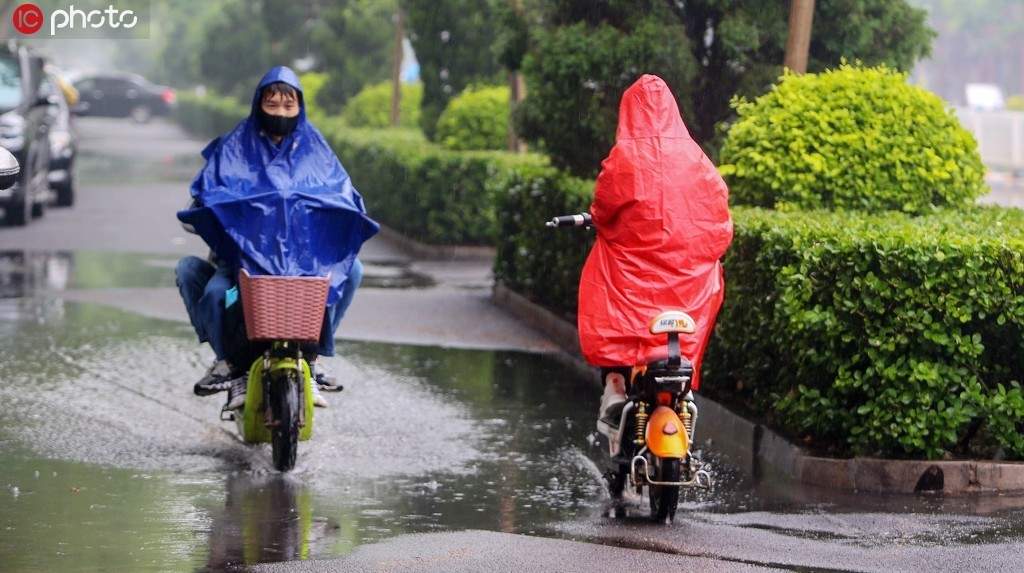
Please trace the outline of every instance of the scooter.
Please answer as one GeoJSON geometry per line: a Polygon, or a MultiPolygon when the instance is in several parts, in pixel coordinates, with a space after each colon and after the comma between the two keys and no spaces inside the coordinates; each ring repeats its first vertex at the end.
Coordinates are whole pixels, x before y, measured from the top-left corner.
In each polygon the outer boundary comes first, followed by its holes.
{"type": "Polygon", "coordinates": [[[240,435],[246,443],[271,443],[274,468],[285,473],[294,468],[297,457],[298,442],[311,439],[313,427],[313,402],[311,369],[303,354],[303,349],[315,344],[319,339],[330,280],[326,277],[251,276],[244,268],[240,273],[238,284],[245,321],[246,334],[251,344],[264,348],[262,354],[253,361],[249,369],[246,400],[241,410],[221,410],[222,421],[235,421],[240,435]]]}
{"type": "MultiPolygon", "coordinates": [[[[602,374],[604,384],[622,384],[627,399],[598,414],[597,430],[608,442],[611,467],[605,475],[610,495],[615,499],[620,499],[628,481],[640,496],[647,487],[652,519],[659,522],[674,521],[681,487],[694,487],[710,489],[713,485],[710,473],[692,451],[698,412],[691,389],[694,365],[680,353],[680,334],[693,334],[696,329],[695,321],[686,312],[668,309],[653,317],[648,330],[653,335],[665,334],[668,339],[665,358],[638,365],[626,365],[621,369],[603,369],[602,374]]],[[[549,227],[593,227],[593,220],[589,213],[554,217],[545,224],[549,227]]]]}

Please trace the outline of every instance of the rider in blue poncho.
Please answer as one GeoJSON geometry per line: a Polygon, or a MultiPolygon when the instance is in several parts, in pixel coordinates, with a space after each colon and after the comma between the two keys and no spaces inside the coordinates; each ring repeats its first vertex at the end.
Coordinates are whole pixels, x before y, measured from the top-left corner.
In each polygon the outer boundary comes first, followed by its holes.
{"type": "MultiPolygon", "coordinates": [[[[201,236],[210,247],[213,264],[197,257],[186,257],[177,264],[177,283],[199,340],[209,342],[217,359],[194,389],[199,396],[229,390],[228,408],[244,403],[247,361],[248,357],[235,285],[240,267],[254,274],[332,277],[317,355],[334,355],[334,334],[362,278],[362,265],[356,256],[362,244],[376,233],[380,226],[367,216],[361,198],[335,154],[318,130],[307,120],[302,90],[295,72],[286,67],[274,67],[262,78],[255,92],[250,115],[226,135],[212,141],[202,152],[206,163],[191,185],[192,204],[177,215],[185,227],[201,236]]],[[[314,360],[314,403],[327,406],[318,389],[341,389],[314,360]]]]}

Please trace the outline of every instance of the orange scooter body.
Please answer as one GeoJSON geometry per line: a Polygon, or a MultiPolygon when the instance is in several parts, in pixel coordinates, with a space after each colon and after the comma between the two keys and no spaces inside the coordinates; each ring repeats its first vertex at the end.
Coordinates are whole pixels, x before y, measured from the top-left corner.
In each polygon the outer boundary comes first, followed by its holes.
{"type": "Polygon", "coordinates": [[[660,458],[684,458],[688,452],[689,444],[685,427],[674,410],[666,406],[659,406],[653,411],[648,420],[645,435],[646,444],[651,453],[660,458]]]}

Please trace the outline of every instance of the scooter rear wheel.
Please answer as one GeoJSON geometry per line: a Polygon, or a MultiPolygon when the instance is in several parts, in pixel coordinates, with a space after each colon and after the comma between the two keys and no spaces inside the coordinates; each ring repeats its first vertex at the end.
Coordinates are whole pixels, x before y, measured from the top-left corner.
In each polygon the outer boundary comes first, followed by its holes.
{"type": "Polygon", "coordinates": [[[270,393],[271,406],[274,420],[278,422],[272,429],[271,434],[274,467],[279,471],[286,472],[294,468],[296,462],[299,434],[299,421],[298,376],[292,372],[288,372],[286,376],[276,376],[271,380],[270,393]]]}
{"type": "MultiPolygon", "coordinates": [[[[660,523],[674,520],[679,498],[680,486],[649,485],[649,495],[652,519],[660,523]]],[[[665,482],[680,482],[681,460],[674,458],[654,458],[657,468],[655,480],[665,482]]]]}

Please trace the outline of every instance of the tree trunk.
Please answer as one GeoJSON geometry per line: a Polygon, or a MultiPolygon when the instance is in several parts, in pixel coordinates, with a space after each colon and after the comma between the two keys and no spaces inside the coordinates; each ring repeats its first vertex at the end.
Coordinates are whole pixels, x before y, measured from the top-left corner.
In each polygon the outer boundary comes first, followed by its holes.
{"type": "Polygon", "coordinates": [[[797,74],[802,74],[806,72],[807,68],[814,10],[814,0],[791,0],[789,23],[789,32],[786,47],[784,66],[797,74]]]}

